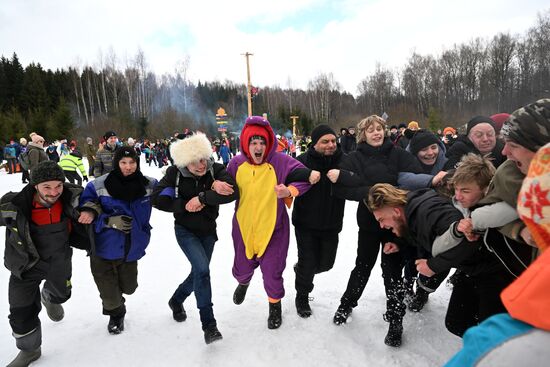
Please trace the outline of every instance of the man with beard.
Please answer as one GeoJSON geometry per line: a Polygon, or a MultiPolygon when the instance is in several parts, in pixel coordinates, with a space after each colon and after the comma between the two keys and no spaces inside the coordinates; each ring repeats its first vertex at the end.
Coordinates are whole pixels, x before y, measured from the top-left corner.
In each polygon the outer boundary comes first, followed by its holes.
{"type": "Polygon", "coordinates": [[[94,164],[94,177],[97,178],[110,172],[114,169],[113,160],[115,153],[117,149],[117,134],[113,131],[107,131],[104,135],[105,144],[102,149],[98,150],[96,155],[96,159],[94,164]]]}
{"type": "Polygon", "coordinates": [[[2,197],[0,224],[6,226],[5,265],[11,272],[9,283],[10,325],[20,354],[7,366],[26,366],[40,357],[42,340],[41,323],[38,316],[43,303],[51,320],[57,322],[65,318],[62,304],[71,297],[72,251],[70,246],[75,244],[73,235],[77,231],[83,231],[82,238],[88,238],[87,226],[79,226],[77,222],[82,216],[75,208],[83,188],[65,182],[64,172],[55,161],[40,162],[31,172],[29,184],[19,193],[10,192],[2,197]],[[41,292],[39,283],[46,280],[41,292]]]}
{"type": "Polygon", "coordinates": [[[336,181],[337,177],[332,169],[337,169],[343,154],[342,149],[336,145],[336,133],[327,125],[318,125],[313,129],[311,147],[296,159],[307,167],[313,170],[312,188],[306,193],[296,199],[292,217],[292,222],[294,226],[298,250],[298,261],[294,268],[296,275],[295,285],[297,293],[295,302],[297,312],[300,317],[307,318],[311,316],[312,312],[309,302],[309,293],[314,289],[313,281],[315,274],[330,270],[334,265],[338,244],[338,235],[342,228],[345,200],[334,196],[332,192],[332,180],[336,181]]]}

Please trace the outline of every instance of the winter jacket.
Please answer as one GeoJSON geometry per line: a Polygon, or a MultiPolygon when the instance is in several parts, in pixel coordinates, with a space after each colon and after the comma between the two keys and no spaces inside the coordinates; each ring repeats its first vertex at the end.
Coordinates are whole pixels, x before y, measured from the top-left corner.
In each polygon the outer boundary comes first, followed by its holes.
{"type": "Polygon", "coordinates": [[[238,198],[238,191],[234,179],[226,171],[223,165],[209,160],[210,166],[205,175],[198,177],[190,173],[185,167],[181,169],[175,166],[171,166],[167,169],[166,174],[155,189],[153,195],[153,205],[160,210],[174,213],[175,223],[181,225],[198,236],[216,235],[216,219],[219,213],[219,205],[231,202],[238,198]],[[202,191],[204,194],[204,202],[206,205],[203,209],[197,212],[188,212],[185,208],[186,203],[194,197],[198,196],[202,191]],[[220,195],[210,188],[215,180],[226,182],[232,185],[235,189],[233,194],[229,195],[220,195]]]}
{"type": "MultiPolygon", "coordinates": [[[[20,193],[9,192],[0,199],[0,225],[6,226],[6,235],[4,261],[5,266],[16,278],[22,278],[22,274],[36,265],[41,259],[30,233],[30,221],[33,201],[36,190],[29,183],[20,193]]],[[[88,249],[93,245],[93,235],[91,226],[77,223],[79,212],[77,211],[79,196],[82,191],[82,187],[68,183],[64,183],[64,189],[60,199],[63,205],[63,215],[71,220],[71,231],[69,241],[69,245],[79,248],[88,249]]]]}
{"type": "Polygon", "coordinates": [[[16,151],[14,147],[10,145],[6,146],[3,151],[4,159],[11,159],[16,158],[16,151]]]}
{"type": "Polygon", "coordinates": [[[306,152],[297,157],[297,160],[304,164],[306,167],[320,172],[320,180],[316,184],[312,185],[310,190],[303,195],[296,198],[292,215],[292,222],[295,227],[317,231],[340,232],[342,227],[345,203],[344,199],[337,197],[333,194],[333,185],[326,175],[329,170],[338,168],[339,165],[344,155],[339,147],[332,156],[325,156],[319,153],[311,146],[306,152]]]}
{"type": "Polygon", "coordinates": [[[94,176],[96,178],[109,173],[113,170],[113,160],[117,147],[112,148],[107,144],[105,144],[104,148],[97,151],[96,155],[96,159],[94,165],[94,176]]]}
{"type": "Polygon", "coordinates": [[[29,160],[29,171],[33,172],[33,169],[37,167],[40,162],[49,160],[49,159],[43,147],[30,142],[28,145],[27,149],[27,153],[29,160]]]}
{"type": "Polygon", "coordinates": [[[101,258],[108,260],[124,259],[126,261],[136,261],[145,255],[145,250],[149,243],[151,234],[150,218],[152,210],[151,197],[153,190],[157,183],[156,179],[149,177],[145,177],[150,181],[146,187],[146,195],[131,202],[113,198],[105,188],[106,174],[88,183],[80,198],[80,207],[101,208],[102,212],[97,215],[93,223],[95,234],[95,254],[101,258]],[[128,236],[121,231],[105,226],[109,217],[123,215],[132,217],[132,230],[128,236]]]}
{"type": "Polygon", "coordinates": [[[95,147],[91,144],[87,144],[85,147],[85,154],[87,158],[88,162],[88,164],[90,167],[94,167],[95,163],[95,157],[96,151],[95,147]]]}
{"type": "Polygon", "coordinates": [[[63,156],[59,162],[59,166],[65,171],[76,172],[77,167],[84,178],[87,174],[85,168],[82,162],[82,157],[80,153],[76,151],[70,152],[70,154],[63,156]]]}
{"type": "Polygon", "coordinates": [[[356,151],[352,152],[342,159],[340,166],[341,170],[337,183],[334,187],[334,192],[337,196],[349,200],[359,201],[357,212],[357,221],[360,228],[372,231],[378,231],[380,228],[379,224],[363,202],[372,186],[378,183],[387,183],[397,186],[398,176],[399,172],[406,172],[421,173],[422,170],[418,162],[411,154],[400,148],[393,145],[387,137],[381,146],[377,147],[373,147],[365,142],[359,143],[356,151]]]}
{"type": "MultiPolygon", "coordinates": [[[[433,244],[437,237],[442,235],[463,218],[463,214],[457,209],[453,205],[450,200],[440,196],[433,190],[429,189],[424,189],[420,190],[412,191],[407,194],[407,203],[405,207],[405,215],[411,242],[417,246],[431,253],[433,244]]],[[[439,273],[449,270],[453,267],[462,267],[468,264],[472,257],[481,252],[482,246],[478,243],[471,243],[464,239],[457,245],[427,260],[427,264],[434,272],[439,273]]]]}
{"type": "MultiPolygon", "coordinates": [[[[460,161],[463,156],[469,153],[474,153],[478,155],[482,155],[477,149],[466,135],[460,135],[453,145],[448,149],[446,155],[448,159],[443,169],[446,171],[450,169],[456,168],[456,166],[460,161]]],[[[493,164],[497,169],[507,158],[501,154],[504,147],[503,142],[497,138],[495,147],[490,154],[493,164]]]]}

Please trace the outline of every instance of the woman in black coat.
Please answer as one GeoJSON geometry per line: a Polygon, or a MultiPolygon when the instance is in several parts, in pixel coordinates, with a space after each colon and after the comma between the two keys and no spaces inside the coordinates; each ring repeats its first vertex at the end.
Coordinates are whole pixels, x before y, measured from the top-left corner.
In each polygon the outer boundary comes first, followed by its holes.
{"type": "Polygon", "coordinates": [[[396,186],[399,172],[421,173],[422,170],[418,162],[412,155],[401,148],[393,145],[389,138],[385,138],[385,121],[378,116],[372,115],[360,121],[357,126],[357,150],[349,154],[342,162],[340,172],[336,182],[335,190],[338,195],[348,200],[359,201],[357,212],[357,220],[359,228],[356,264],[350,275],[347,288],[342,297],[340,305],[334,316],[333,322],[338,325],[345,323],[362,294],[378,255],[381,243],[383,247],[382,260],[382,267],[387,299],[387,311],[384,319],[390,323],[390,329],[385,339],[386,345],[397,346],[401,345],[402,319],[405,313],[401,272],[403,266],[401,253],[389,249],[394,248],[397,240],[389,230],[382,229],[364,202],[370,187],[377,183],[388,183],[396,186]]]}

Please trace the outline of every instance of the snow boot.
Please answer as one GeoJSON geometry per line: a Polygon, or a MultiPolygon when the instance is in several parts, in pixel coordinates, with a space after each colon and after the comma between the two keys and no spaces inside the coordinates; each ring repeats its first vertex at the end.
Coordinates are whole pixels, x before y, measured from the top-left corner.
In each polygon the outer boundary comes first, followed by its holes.
{"type": "Polygon", "coordinates": [[[306,294],[299,294],[299,292],[296,296],[295,302],[297,313],[300,317],[304,318],[308,318],[312,315],[312,311],[310,306],[309,303],[309,296],[306,294]]]}
{"type": "Polygon", "coordinates": [[[11,363],[6,366],[8,367],[28,367],[31,362],[35,361],[41,357],[41,347],[38,347],[37,349],[30,351],[25,350],[21,350],[11,363]]]}
{"type": "Polygon", "coordinates": [[[421,311],[426,303],[427,303],[429,295],[429,292],[420,287],[417,287],[416,293],[409,303],[408,307],[410,311],[417,312],[421,311]]]}
{"type": "Polygon", "coordinates": [[[333,318],[333,323],[337,325],[345,324],[347,321],[352,312],[352,307],[346,306],[341,304],[338,308],[333,318]]]}
{"type": "Polygon", "coordinates": [[[415,295],[413,287],[415,282],[416,278],[412,278],[411,280],[403,279],[404,297],[404,302],[407,306],[411,302],[415,295]]]}
{"type": "Polygon", "coordinates": [[[57,322],[61,321],[64,317],[64,310],[62,305],[58,304],[52,303],[49,295],[43,289],[41,292],[41,301],[46,309],[48,317],[53,321],[57,322]]]}
{"type": "Polygon", "coordinates": [[[233,297],[233,301],[236,305],[240,305],[244,301],[249,284],[239,284],[235,290],[234,293],[233,297]]]}
{"type": "Polygon", "coordinates": [[[124,320],[125,314],[123,313],[115,316],[111,315],[110,318],[108,325],[108,332],[113,335],[116,335],[121,333],[124,329],[124,320]]]}
{"type": "Polygon", "coordinates": [[[215,324],[213,325],[208,326],[203,330],[204,334],[204,339],[206,344],[210,344],[216,341],[223,339],[222,335],[215,324]]]}
{"type": "Polygon", "coordinates": [[[269,329],[276,329],[280,327],[282,323],[282,316],[281,301],[279,301],[275,303],[269,303],[269,307],[268,326],[269,329]]]}
{"type": "Polygon", "coordinates": [[[174,320],[178,322],[182,322],[186,320],[187,317],[186,312],[182,304],[178,302],[173,298],[171,298],[168,303],[169,306],[172,311],[173,317],[174,320]]]}
{"type": "Polygon", "coordinates": [[[402,320],[391,320],[390,323],[389,328],[384,340],[385,344],[392,347],[400,347],[402,343],[402,335],[403,331],[402,320]]]}

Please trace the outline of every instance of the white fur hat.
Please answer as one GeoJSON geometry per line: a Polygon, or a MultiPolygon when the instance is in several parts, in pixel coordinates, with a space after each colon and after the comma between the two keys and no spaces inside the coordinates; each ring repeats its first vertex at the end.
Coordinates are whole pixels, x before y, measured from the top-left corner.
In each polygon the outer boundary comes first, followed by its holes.
{"type": "Polygon", "coordinates": [[[202,159],[209,159],[212,154],[212,146],[205,134],[198,133],[172,143],[170,147],[171,156],[176,166],[180,167],[184,167],[191,163],[200,161],[202,159]]]}

